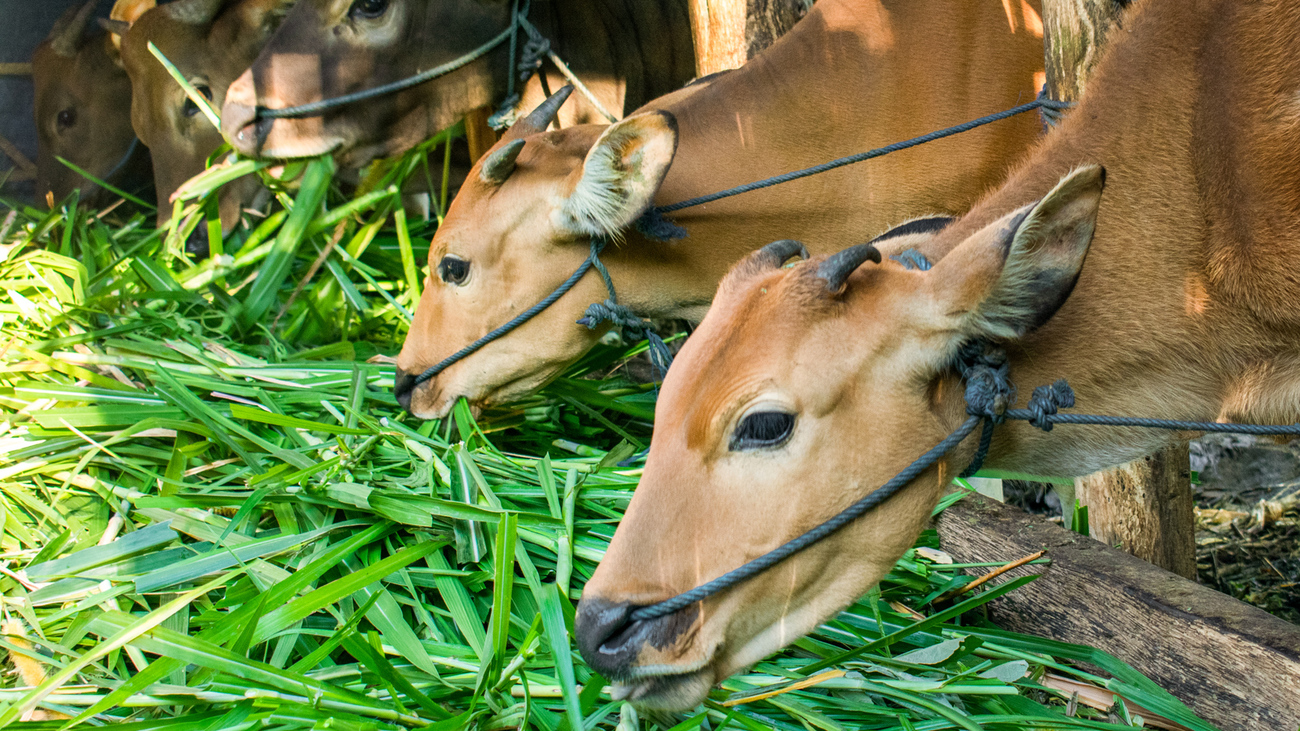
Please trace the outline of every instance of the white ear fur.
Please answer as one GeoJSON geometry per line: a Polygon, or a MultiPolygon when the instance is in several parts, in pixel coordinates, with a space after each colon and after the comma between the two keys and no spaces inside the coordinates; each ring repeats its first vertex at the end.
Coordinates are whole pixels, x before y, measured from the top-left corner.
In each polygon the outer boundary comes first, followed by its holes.
{"type": "Polygon", "coordinates": [[[959,329],[966,334],[1004,341],[1019,338],[1043,325],[1064,303],[1073,290],[1093,237],[1105,176],[1103,168],[1093,165],[1073,170],[1037,203],[1010,213],[974,235],[947,256],[933,270],[936,283],[949,291],[939,299],[958,300],[945,302],[945,309],[960,313],[959,329]],[[980,280],[993,282],[982,286],[980,280]]]}
{"type": "Polygon", "coordinates": [[[560,228],[578,235],[615,237],[650,207],[675,155],[678,137],[675,118],[667,112],[658,111],[636,115],[610,126],[600,137],[587,155],[571,193],[554,213],[554,223],[560,228]]]}

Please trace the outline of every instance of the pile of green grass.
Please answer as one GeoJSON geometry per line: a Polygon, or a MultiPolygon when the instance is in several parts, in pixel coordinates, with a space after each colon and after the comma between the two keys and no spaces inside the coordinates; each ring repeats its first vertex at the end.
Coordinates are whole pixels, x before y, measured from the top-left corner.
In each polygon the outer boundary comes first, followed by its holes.
{"type": "Polygon", "coordinates": [[[88,212],[69,199],[52,213],[14,206],[0,230],[0,541],[1,645],[15,669],[0,677],[0,727],[54,730],[82,724],[182,731],[273,729],[825,729],[1122,729],[1142,724],[1132,702],[1198,731],[1214,728],[1131,668],[1099,651],[999,631],[980,624],[978,607],[1029,579],[984,588],[954,605],[935,601],[969,581],[962,565],[945,564],[929,531],[870,595],[792,647],[724,682],[696,714],[640,720],[632,706],[610,700],[606,680],[586,669],[572,642],[573,608],[637,485],[653,416],[654,389],[620,378],[618,365],[641,348],[603,345],[534,399],[474,419],[463,404],[447,422],[418,422],[401,413],[391,394],[392,368],[382,356],[397,351],[418,297],[420,261],[435,221],[409,222],[397,204],[397,185],[445,149],[449,136],[432,141],[346,193],[333,184],[329,160],[313,161],[270,173],[247,161],[216,167],[186,191],[169,229],[153,231],[150,212],[88,212]],[[274,212],[225,241],[212,217],[218,185],[246,171],[264,175],[278,200],[274,212]],[[1073,703],[1048,674],[1123,697],[1108,711],[1073,703]],[[199,226],[208,229],[215,256],[202,264],[186,260],[182,243],[199,226]]]}

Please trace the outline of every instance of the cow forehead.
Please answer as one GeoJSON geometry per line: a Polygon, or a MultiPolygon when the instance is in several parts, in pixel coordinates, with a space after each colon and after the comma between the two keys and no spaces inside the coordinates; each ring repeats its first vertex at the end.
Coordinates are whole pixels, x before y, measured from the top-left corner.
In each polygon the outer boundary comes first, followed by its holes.
{"type": "Polygon", "coordinates": [[[818,259],[789,268],[758,273],[739,281],[731,279],[715,301],[708,316],[678,356],[658,407],[664,423],[681,424],[688,449],[707,448],[718,424],[734,416],[735,409],[771,390],[793,399],[811,395],[813,402],[831,401],[841,385],[833,379],[851,374],[852,364],[844,361],[846,350],[869,351],[886,330],[907,325],[889,318],[888,300],[906,296],[906,286],[916,278],[896,264],[868,265],[853,275],[850,291],[841,296],[830,296],[817,272],[818,259]],[[881,317],[861,316],[873,312],[881,313],[881,317]]]}

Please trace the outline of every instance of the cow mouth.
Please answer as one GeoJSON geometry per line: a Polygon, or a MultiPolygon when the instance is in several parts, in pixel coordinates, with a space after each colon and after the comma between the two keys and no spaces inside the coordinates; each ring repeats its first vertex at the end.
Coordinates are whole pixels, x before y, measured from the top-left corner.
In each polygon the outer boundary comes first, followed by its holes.
{"type": "Polygon", "coordinates": [[[660,673],[614,683],[611,694],[613,700],[626,700],[641,708],[672,712],[688,711],[703,702],[714,682],[714,672],[708,665],[692,670],[660,673]]]}

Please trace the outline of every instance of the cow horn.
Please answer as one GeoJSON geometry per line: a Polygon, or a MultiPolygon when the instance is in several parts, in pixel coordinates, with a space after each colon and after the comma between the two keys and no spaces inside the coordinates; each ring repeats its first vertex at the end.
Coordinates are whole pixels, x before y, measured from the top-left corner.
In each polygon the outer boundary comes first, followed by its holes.
{"type": "Polygon", "coordinates": [[[786,239],[772,242],[761,248],[757,256],[760,260],[774,268],[782,267],[790,258],[797,256],[801,259],[807,259],[809,255],[805,245],[797,240],[786,239]]]}
{"type": "Polygon", "coordinates": [[[99,18],[98,23],[105,31],[116,36],[121,37],[130,29],[131,24],[125,21],[103,18],[99,18]]]}
{"type": "Polygon", "coordinates": [[[574,90],[572,85],[566,85],[552,95],[525,117],[520,119],[507,131],[506,138],[520,138],[533,134],[544,132],[555,120],[560,109],[574,90]]]}
{"type": "Polygon", "coordinates": [[[225,0],[176,0],[163,6],[171,18],[177,21],[192,25],[206,25],[216,18],[225,0]]]}
{"type": "Polygon", "coordinates": [[[67,10],[54,25],[48,37],[52,50],[60,56],[69,57],[75,56],[81,44],[81,40],[97,1],[89,0],[78,8],[67,10]]]}
{"type": "Polygon", "coordinates": [[[483,161],[480,167],[480,177],[482,181],[490,185],[501,185],[515,170],[517,158],[525,145],[525,141],[521,139],[515,139],[488,154],[483,161]]]}
{"type": "Polygon", "coordinates": [[[878,264],[882,259],[880,252],[872,245],[868,243],[850,247],[831,256],[822,262],[818,269],[818,276],[826,281],[826,290],[833,294],[838,294],[842,291],[849,276],[868,260],[878,264]]]}

